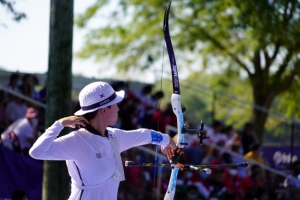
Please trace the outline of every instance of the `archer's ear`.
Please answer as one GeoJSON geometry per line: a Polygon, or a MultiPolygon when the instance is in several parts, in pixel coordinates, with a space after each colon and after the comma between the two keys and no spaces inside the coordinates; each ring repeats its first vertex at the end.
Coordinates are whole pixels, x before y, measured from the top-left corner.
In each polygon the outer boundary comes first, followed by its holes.
{"type": "Polygon", "coordinates": [[[104,115],[106,112],[106,108],[101,108],[98,110],[98,114],[104,115]]]}

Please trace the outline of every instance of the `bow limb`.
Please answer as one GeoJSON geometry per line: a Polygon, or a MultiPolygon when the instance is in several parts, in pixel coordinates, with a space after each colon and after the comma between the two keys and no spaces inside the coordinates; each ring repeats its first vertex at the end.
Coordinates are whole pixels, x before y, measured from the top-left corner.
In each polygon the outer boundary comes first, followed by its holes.
{"type": "Polygon", "coordinates": [[[171,67],[172,75],[173,90],[173,94],[171,96],[171,100],[173,111],[177,118],[177,140],[176,144],[178,148],[175,152],[174,160],[173,158],[172,161],[172,170],[170,179],[167,191],[165,195],[164,200],[172,200],[174,199],[176,184],[177,176],[179,171],[179,167],[177,164],[179,159],[180,153],[180,149],[184,147],[184,135],[182,134],[182,130],[184,125],[183,114],[181,104],[180,88],[179,81],[177,66],[172,44],[169,32],[169,25],[168,23],[169,13],[171,5],[171,1],[170,1],[167,6],[164,17],[164,22],[163,27],[165,40],[168,53],[171,67]]]}

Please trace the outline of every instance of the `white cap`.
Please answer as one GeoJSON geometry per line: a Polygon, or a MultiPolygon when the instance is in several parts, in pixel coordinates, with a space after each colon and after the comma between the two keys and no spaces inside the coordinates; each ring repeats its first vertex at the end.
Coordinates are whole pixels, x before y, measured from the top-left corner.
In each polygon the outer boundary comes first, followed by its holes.
{"type": "Polygon", "coordinates": [[[73,114],[78,115],[83,115],[87,113],[92,112],[105,107],[118,103],[122,101],[124,97],[124,92],[123,90],[116,92],[114,90],[111,86],[111,85],[105,82],[99,82],[94,82],[89,84],[82,89],[79,94],[79,101],[81,109],[73,114]]]}

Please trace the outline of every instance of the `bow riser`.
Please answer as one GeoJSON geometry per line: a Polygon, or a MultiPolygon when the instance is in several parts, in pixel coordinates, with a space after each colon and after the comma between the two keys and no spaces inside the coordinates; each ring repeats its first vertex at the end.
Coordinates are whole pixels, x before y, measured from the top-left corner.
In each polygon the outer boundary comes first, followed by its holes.
{"type": "Polygon", "coordinates": [[[183,113],[182,111],[181,100],[181,96],[177,94],[172,94],[171,97],[171,102],[174,114],[176,115],[177,121],[177,134],[178,136],[176,144],[178,148],[182,148],[184,147],[183,142],[184,144],[184,134],[182,134],[182,130],[184,125],[183,113]]]}
{"type": "MultiPolygon", "coordinates": [[[[172,94],[171,97],[171,102],[174,114],[176,115],[177,121],[177,134],[178,136],[176,144],[178,148],[182,148],[184,147],[183,142],[184,144],[184,134],[181,133],[184,125],[183,115],[181,105],[181,98],[179,94],[172,94]]],[[[172,170],[168,187],[167,191],[165,195],[164,200],[173,200],[174,198],[176,185],[177,177],[179,170],[179,168],[177,164],[171,164],[172,170]]]]}

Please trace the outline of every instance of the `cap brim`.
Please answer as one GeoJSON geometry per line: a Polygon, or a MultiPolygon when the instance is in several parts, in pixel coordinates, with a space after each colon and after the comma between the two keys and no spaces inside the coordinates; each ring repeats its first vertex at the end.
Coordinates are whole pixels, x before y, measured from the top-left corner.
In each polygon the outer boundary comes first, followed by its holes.
{"type": "Polygon", "coordinates": [[[84,115],[84,114],[92,112],[97,110],[101,108],[107,107],[111,105],[116,104],[122,101],[124,98],[125,93],[124,90],[120,90],[122,91],[115,92],[117,96],[116,97],[114,100],[102,106],[100,106],[96,108],[89,110],[85,110],[85,111],[81,109],[74,113],[74,115],[84,115]]]}

